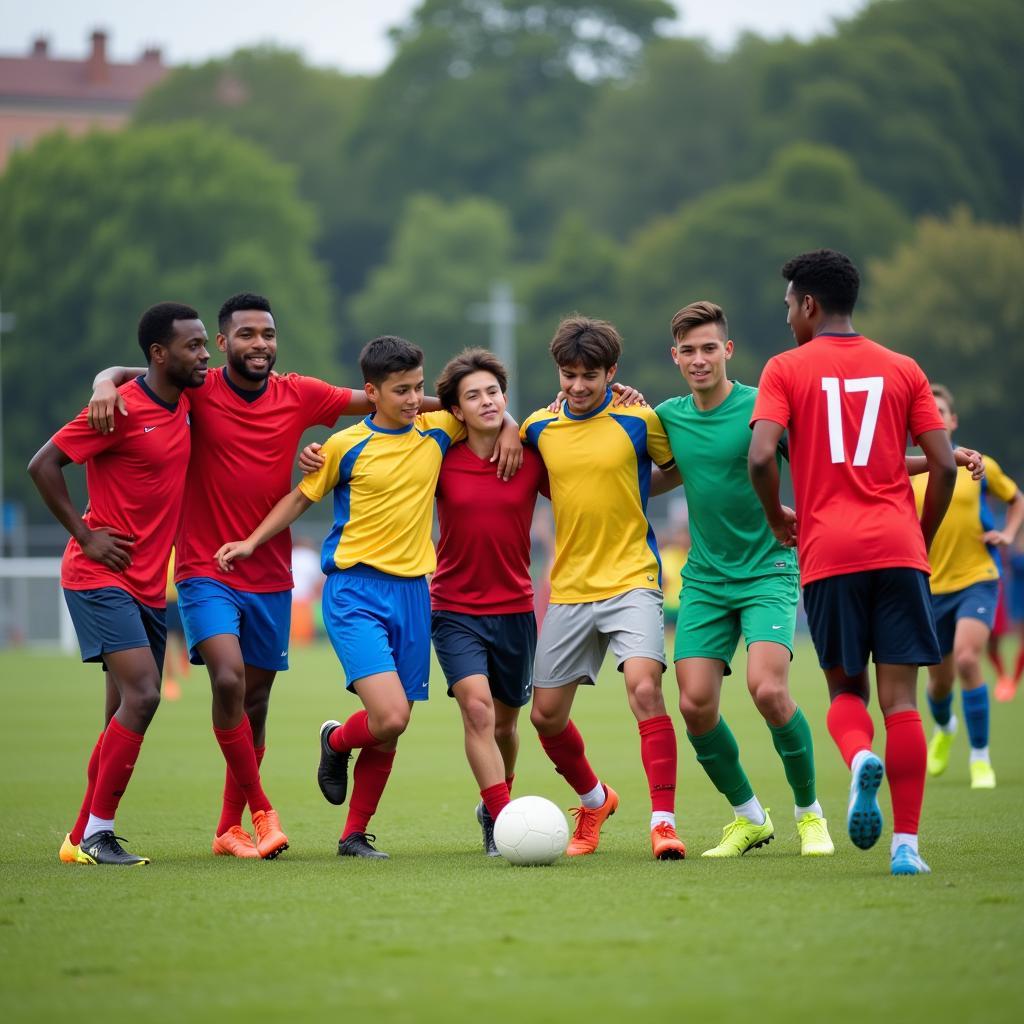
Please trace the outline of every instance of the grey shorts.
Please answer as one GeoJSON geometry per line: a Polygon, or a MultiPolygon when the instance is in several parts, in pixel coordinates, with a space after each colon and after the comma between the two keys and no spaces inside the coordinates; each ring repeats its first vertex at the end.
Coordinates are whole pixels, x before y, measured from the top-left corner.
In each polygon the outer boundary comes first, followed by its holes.
{"type": "Polygon", "coordinates": [[[578,681],[594,685],[609,645],[620,671],[629,658],[644,658],[659,661],[665,668],[663,596],[661,590],[636,589],[597,602],[574,604],[552,604],[547,608],[538,642],[534,673],[534,688],[555,688],[578,681]]]}

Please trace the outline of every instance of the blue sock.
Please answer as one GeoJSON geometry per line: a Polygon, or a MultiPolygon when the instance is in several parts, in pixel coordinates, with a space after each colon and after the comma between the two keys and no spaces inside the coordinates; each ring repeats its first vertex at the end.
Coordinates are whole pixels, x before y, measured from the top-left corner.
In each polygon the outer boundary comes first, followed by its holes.
{"type": "Polygon", "coordinates": [[[953,694],[951,691],[946,697],[938,700],[927,694],[927,701],[933,718],[937,725],[944,727],[948,725],[952,716],[953,698],[953,694]]]}
{"type": "Polygon", "coordinates": [[[967,731],[971,748],[987,748],[989,741],[989,723],[990,717],[988,688],[985,683],[975,689],[962,691],[962,702],[967,731]]]}

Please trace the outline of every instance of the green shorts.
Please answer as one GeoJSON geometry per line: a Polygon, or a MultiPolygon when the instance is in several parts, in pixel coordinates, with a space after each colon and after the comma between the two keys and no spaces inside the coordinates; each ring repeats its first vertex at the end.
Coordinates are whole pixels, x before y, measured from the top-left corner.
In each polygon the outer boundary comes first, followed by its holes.
{"type": "Polygon", "coordinates": [[[786,647],[792,656],[799,592],[798,576],[781,575],[726,582],[708,583],[683,579],[675,637],[674,660],[696,657],[718,659],[725,663],[725,674],[731,674],[730,666],[740,635],[744,636],[748,649],[751,643],[763,641],[778,643],[786,647]]]}

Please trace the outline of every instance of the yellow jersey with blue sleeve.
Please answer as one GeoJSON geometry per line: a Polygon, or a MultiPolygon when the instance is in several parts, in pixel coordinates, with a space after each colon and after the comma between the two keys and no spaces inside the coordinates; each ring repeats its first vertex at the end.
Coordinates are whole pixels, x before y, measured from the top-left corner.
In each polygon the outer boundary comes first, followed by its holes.
{"type": "Polygon", "coordinates": [[[521,438],[539,452],[548,471],[555,524],[555,555],[551,583],[551,603],[575,604],[599,601],[636,589],[661,590],[661,565],[655,535],[646,515],[653,463],[666,468],[673,460],[667,435],[653,408],[614,406],[610,388],[601,406],[579,417],[571,413],[564,402],[557,414],[543,409],[532,414],[521,426],[521,438]]]}
{"type": "MultiPolygon", "coordinates": [[[[984,455],[985,475],[980,481],[974,481],[967,467],[959,467],[953,496],[928,553],[932,569],[930,585],[933,594],[953,593],[979,582],[999,579],[998,561],[993,555],[992,549],[982,541],[982,535],[996,526],[987,500],[990,494],[1009,504],[1017,493],[1017,484],[1004,473],[996,461],[984,455]]],[[[913,476],[912,481],[918,513],[922,510],[928,474],[913,476]]]]}
{"type": "Polygon", "coordinates": [[[436,557],[431,537],[433,500],[442,460],[450,444],[466,435],[463,425],[449,412],[432,412],[419,415],[412,424],[395,430],[375,426],[370,417],[329,437],[320,450],[325,462],[319,471],[305,477],[298,486],[303,496],[318,502],[333,492],[334,524],[321,549],[321,567],[326,575],[361,564],[398,577],[419,577],[435,571],[436,557]]]}

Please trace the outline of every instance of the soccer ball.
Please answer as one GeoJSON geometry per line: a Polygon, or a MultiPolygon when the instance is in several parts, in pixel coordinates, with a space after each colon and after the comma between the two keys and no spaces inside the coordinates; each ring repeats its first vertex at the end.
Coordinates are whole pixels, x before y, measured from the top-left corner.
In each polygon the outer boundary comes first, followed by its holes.
{"type": "Polygon", "coordinates": [[[494,826],[494,840],[499,851],[509,863],[522,866],[547,865],[552,863],[563,854],[568,844],[569,832],[565,816],[553,802],[538,796],[524,796],[513,800],[500,812],[494,826]]]}

